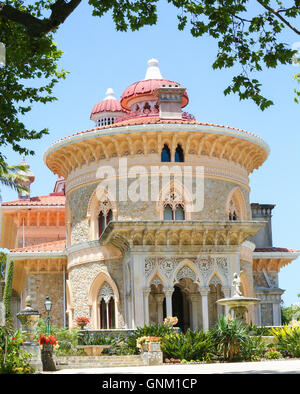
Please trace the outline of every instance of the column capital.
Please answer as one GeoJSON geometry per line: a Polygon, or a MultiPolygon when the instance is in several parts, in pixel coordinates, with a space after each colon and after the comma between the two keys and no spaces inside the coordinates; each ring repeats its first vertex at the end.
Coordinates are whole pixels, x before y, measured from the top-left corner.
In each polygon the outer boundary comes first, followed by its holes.
{"type": "Polygon", "coordinates": [[[144,288],[143,291],[144,296],[149,296],[150,292],[151,292],[151,289],[149,288],[144,288]]]}
{"type": "Polygon", "coordinates": [[[199,291],[202,297],[203,296],[207,296],[210,290],[210,288],[208,287],[199,287],[199,291]]]}
{"type": "Polygon", "coordinates": [[[166,296],[172,296],[172,295],[174,291],[174,287],[170,288],[164,288],[163,290],[166,296]]]}

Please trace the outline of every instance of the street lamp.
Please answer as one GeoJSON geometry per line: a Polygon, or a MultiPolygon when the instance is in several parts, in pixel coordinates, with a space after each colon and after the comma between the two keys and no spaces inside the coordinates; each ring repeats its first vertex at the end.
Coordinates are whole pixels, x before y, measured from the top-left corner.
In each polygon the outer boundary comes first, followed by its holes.
{"type": "Polygon", "coordinates": [[[48,336],[50,333],[50,314],[52,307],[52,303],[49,297],[50,296],[46,296],[45,302],[44,303],[45,309],[47,313],[47,317],[46,318],[47,322],[47,326],[48,336]]]}

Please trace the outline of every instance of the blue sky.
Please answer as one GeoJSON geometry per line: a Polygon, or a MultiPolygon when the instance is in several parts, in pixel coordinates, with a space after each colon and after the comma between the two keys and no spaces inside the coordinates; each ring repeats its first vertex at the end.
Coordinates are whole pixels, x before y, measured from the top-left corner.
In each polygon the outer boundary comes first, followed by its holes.
{"type": "MultiPolygon", "coordinates": [[[[49,128],[49,135],[38,141],[34,141],[26,144],[36,152],[35,156],[27,158],[36,177],[32,187],[31,195],[44,195],[52,192],[56,178],[43,163],[43,154],[51,143],[62,137],[93,127],[93,123],[89,118],[94,104],[102,100],[108,87],[112,87],[118,99],[129,84],[144,78],[148,59],[153,57],[158,59],[161,72],[164,78],[177,81],[186,88],[190,101],[186,110],[194,115],[197,120],[241,128],[259,135],[269,144],[271,151],[270,156],[260,169],[250,175],[251,202],[276,204],[273,214],[273,246],[300,249],[299,227],[300,223],[299,196],[300,192],[299,179],[300,159],[299,155],[300,139],[300,105],[293,103],[293,90],[296,86],[291,76],[300,72],[295,66],[281,66],[274,70],[266,70],[255,76],[263,83],[263,94],[275,102],[273,107],[262,112],[251,101],[240,101],[236,95],[224,96],[223,91],[231,81],[234,72],[239,72],[240,68],[214,71],[212,66],[217,50],[217,43],[210,38],[193,38],[188,30],[181,32],[177,29],[176,9],[165,2],[159,2],[159,18],[156,26],[146,27],[137,32],[120,33],[116,31],[109,14],[101,18],[93,17],[91,8],[84,1],[59,30],[55,37],[55,41],[64,53],[60,62],[61,66],[70,72],[66,80],[59,83],[55,88],[54,94],[58,98],[57,102],[45,105],[39,104],[24,119],[29,128],[41,129],[45,127],[49,128]]],[[[297,296],[300,291],[300,258],[281,270],[279,278],[279,286],[286,290],[282,298],[286,306],[300,300],[297,296]]],[[[21,161],[21,156],[6,148],[4,152],[10,164],[15,164],[21,161]]],[[[3,201],[16,200],[16,193],[5,188],[2,193],[3,201]]],[[[284,41],[290,45],[300,40],[295,34],[285,32],[284,41]]]]}

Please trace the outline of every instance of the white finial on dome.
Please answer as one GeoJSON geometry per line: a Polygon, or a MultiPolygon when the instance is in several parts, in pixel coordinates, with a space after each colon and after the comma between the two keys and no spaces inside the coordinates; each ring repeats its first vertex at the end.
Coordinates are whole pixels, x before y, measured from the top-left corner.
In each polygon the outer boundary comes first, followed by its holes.
{"type": "Polygon", "coordinates": [[[115,99],[116,99],[114,96],[114,90],[112,88],[108,88],[106,92],[106,98],[105,96],[104,100],[115,99]]]}
{"type": "Polygon", "coordinates": [[[160,70],[158,66],[159,63],[157,59],[151,58],[153,59],[148,60],[148,68],[146,72],[145,78],[144,78],[145,80],[150,79],[162,79],[162,76],[160,70]]]}

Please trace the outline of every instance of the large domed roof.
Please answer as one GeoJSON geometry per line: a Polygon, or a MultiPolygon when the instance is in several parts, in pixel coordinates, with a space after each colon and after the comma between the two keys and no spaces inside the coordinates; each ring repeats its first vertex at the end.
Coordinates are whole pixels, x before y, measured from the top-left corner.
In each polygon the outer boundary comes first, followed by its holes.
{"type": "MultiPolygon", "coordinates": [[[[145,79],[134,83],[129,86],[124,92],[121,97],[120,103],[125,110],[130,110],[130,106],[127,104],[133,99],[139,97],[148,96],[152,96],[155,90],[156,89],[163,85],[167,86],[172,84],[172,86],[177,85],[180,89],[182,86],[176,82],[162,78],[160,71],[158,67],[158,61],[155,59],[150,59],[148,62],[148,68],[146,74],[145,79]]],[[[182,107],[185,107],[188,103],[189,100],[186,92],[183,93],[182,100],[182,107]]]]}

